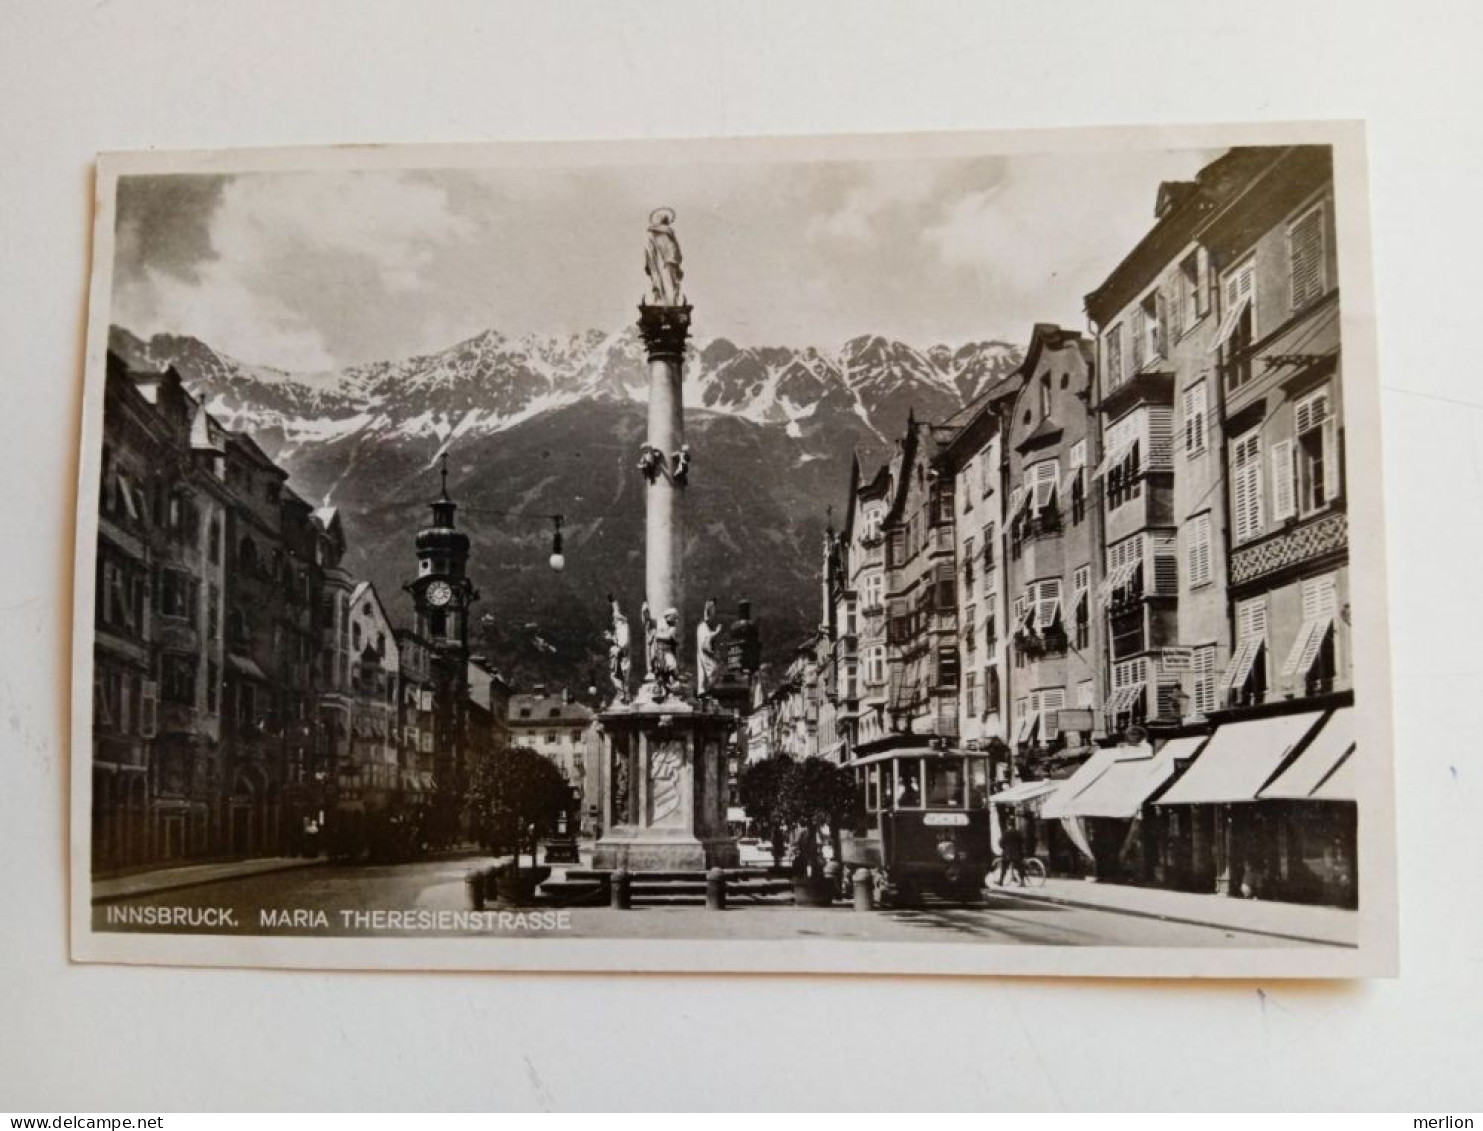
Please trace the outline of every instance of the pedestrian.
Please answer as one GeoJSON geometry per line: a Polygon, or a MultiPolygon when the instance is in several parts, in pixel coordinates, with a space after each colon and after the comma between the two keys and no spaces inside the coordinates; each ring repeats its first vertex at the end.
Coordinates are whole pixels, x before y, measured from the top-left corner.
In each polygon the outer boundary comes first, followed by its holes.
{"type": "Polygon", "coordinates": [[[1025,887],[1024,868],[1024,859],[1025,845],[1023,834],[1019,831],[1014,817],[1010,814],[1006,814],[1005,827],[1001,835],[1000,842],[1001,851],[998,884],[1003,887],[1007,875],[1013,870],[1018,886],[1025,887]]]}

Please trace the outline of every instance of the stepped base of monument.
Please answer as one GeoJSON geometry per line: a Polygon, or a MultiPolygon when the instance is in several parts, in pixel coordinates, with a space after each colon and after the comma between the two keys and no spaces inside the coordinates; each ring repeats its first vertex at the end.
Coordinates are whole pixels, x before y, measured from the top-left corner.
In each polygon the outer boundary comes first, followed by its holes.
{"type": "MultiPolygon", "coordinates": [[[[633,873],[630,890],[632,907],[704,906],[706,897],[706,874],[701,871],[645,871],[633,873]]],[[[779,905],[790,905],[793,900],[792,880],[766,869],[726,869],[728,905],[733,907],[779,905]]],[[[548,880],[541,888],[542,900],[565,906],[608,906],[612,872],[598,869],[568,869],[561,879],[548,880]]]]}
{"type": "Polygon", "coordinates": [[[703,871],[714,867],[737,868],[741,862],[736,840],[729,838],[700,839],[692,836],[678,837],[632,836],[611,835],[599,840],[594,847],[592,865],[594,869],[610,871],[622,868],[632,872],[670,872],[703,871]]]}

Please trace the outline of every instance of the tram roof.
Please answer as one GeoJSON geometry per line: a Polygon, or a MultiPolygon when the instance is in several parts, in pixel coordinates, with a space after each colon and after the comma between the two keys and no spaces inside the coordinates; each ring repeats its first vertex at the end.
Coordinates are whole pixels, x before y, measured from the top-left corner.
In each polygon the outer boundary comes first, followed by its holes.
{"type": "Polygon", "coordinates": [[[956,748],[936,748],[924,747],[900,747],[854,759],[846,765],[853,767],[870,765],[903,758],[973,758],[988,759],[991,755],[986,751],[979,751],[956,748]]]}

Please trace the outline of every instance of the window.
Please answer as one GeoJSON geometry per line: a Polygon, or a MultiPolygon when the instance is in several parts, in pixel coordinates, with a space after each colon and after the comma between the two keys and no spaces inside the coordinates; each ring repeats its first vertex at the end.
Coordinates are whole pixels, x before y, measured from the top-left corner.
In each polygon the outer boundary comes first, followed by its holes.
{"type": "Polygon", "coordinates": [[[1186,524],[1186,571],[1189,588],[1194,588],[1208,584],[1212,579],[1212,558],[1210,514],[1206,512],[1195,516],[1186,524]]]}
{"type": "Polygon", "coordinates": [[[185,619],[194,624],[196,615],[195,604],[195,595],[197,591],[197,583],[187,575],[175,570],[163,569],[159,571],[159,612],[164,616],[185,619]]]}
{"type": "Polygon", "coordinates": [[[999,672],[997,666],[991,665],[984,668],[984,716],[1000,713],[1001,709],[1001,686],[999,672]]]}
{"type": "Polygon", "coordinates": [[[1042,517],[1041,513],[1054,507],[1059,479],[1059,466],[1056,458],[1038,462],[1027,468],[1024,473],[1024,488],[1029,496],[1029,504],[1032,517],[1038,519],[1042,517]]]}
{"type": "Polygon", "coordinates": [[[1208,390],[1203,379],[1189,386],[1183,393],[1184,449],[1185,457],[1193,457],[1201,454],[1206,450],[1207,440],[1208,390]]]}
{"type": "Polygon", "coordinates": [[[978,673],[972,669],[964,673],[965,685],[965,708],[969,718],[979,714],[978,689],[978,673]]]}
{"type": "Polygon", "coordinates": [[[1061,604],[1061,581],[1058,577],[1035,582],[1030,588],[1031,598],[1034,604],[1034,626],[1042,634],[1051,631],[1060,623],[1062,615],[1061,604]]]}
{"type": "Polygon", "coordinates": [[[974,652],[976,648],[977,622],[976,606],[969,605],[965,610],[963,635],[964,639],[964,651],[970,654],[974,652]]]}
{"type": "Polygon", "coordinates": [[[1265,598],[1256,598],[1239,603],[1236,610],[1236,647],[1220,686],[1221,696],[1228,696],[1238,705],[1248,705],[1263,702],[1267,686],[1266,671],[1267,611],[1265,598]]]}
{"type": "Polygon", "coordinates": [[[1254,260],[1249,257],[1244,263],[1227,272],[1222,284],[1225,312],[1212,344],[1211,352],[1226,350],[1226,377],[1228,386],[1232,389],[1240,388],[1252,378],[1250,360],[1240,355],[1256,340],[1254,260]]]}
{"type": "Polygon", "coordinates": [[[1079,523],[1085,518],[1086,488],[1086,472],[1087,444],[1084,439],[1073,444],[1068,453],[1068,464],[1065,479],[1062,486],[1063,492],[1071,501],[1071,517],[1073,525],[1079,523]]]}
{"type": "Polygon", "coordinates": [[[1091,709],[1094,705],[1095,694],[1093,681],[1089,680],[1078,683],[1077,688],[1077,707],[1083,709],[1091,709]]]}
{"type": "Polygon", "coordinates": [[[1147,704],[1146,700],[1147,662],[1142,657],[1112,664],[1111,683],[1111,694],[1105,708],[1110,730],[1119,730],[1146,717],[1147,704]]]}
{"type": "Polygon", "coordinates": [[[1298,506],[1302,514],[1307,515],[1333,502],[1340,494],[1339,446],[1337,432],[1337,419],[1331,409],[1329,389],[1324,388],[1310,394],[1296,404],[1295,413],[1298,506]]]}
{"type": "Polygon", "coordinates": [[[939,648],[937,666],[938,686],[942,688],[955,688],[959,686],[960,669],[958,653],[956,647],[950,645],[939,648]]]}
{"type": "Polygon", "coordinates": [[[1327,289],[1324,238],[1324,210],[1321,204],[1307,211],[1289,226],[1287,235],[1292,312],[1299,312],[1323,295],[1327,289]]]}
{"type": "Polygon", "coordinates": [[[1107,478],[1107,505],[1111,511],[1141,495],[1141,452],[1145,418],[1141,412],[1135,411],[1124,416],[1108,427],[1105,433],[1105,452],[1103,460],[1094,473],[1094,478],[1107,478]]]}
{"type": "Polygon", "coordinates": [[[1337,589],[1334,574],[1303,580],[1301,598],[1303,619],[1281,671],[1283,678],[1303,677],[1308,694],[1331,690],[1334,671],[1333,640],[1333,623],[1337,602],[1337,589]]]}
{"type": "Polygon", "coordinates": [[[1236,543],[1247,541],[1261,534],[1264,524],[1264,506],[1262,478],[1260,427],[1251,430],[1236,439],[1231,450],[1234,534],[1236,543]]]}
{"type": "Polygon", "coordinates": [[[1050,376],[1046,374],[1041,376],[1039,384],[1039,408],[1041,419],[1048,417],[1051,413],[1051,403],[1052,393],[1050,376]]]}
{"type": "Polygon", "coordinates": [[[1101,584],[1104,598],[1109,599],[1114,605],[1126,603],[1140,598],[1144,590],[1143,574],[1145,555],[1143,535],[1138,534],[1115,543],[1108,548],[1108,567],[1106,576],[1101,584]]]}
{"type": "Polygon", "coordinates": [[[1110,328],[1105,336],[1106,364],[1107,369],[1106,380],[1107,391],[1117,388],[1125,379],[1122,335],[1122,325],[1119,323],[1110,328]]]}
{"type": "Polygon", "coordinates": [[[871,685],[880,685],[885,683],[885,648],[881,645],[876,645],[869,649],[866,660],[867,680],[871,685]]]}
{"type": "Polygon", "coordinates": [[[165,654],[161,660],[161,694],[167,702],[186,705],[193,705],[195,697],[195,664],[188,656],[165,654]]]}
{"type": "Polygon", "coordinates": [[[570,741],[572,745],[577,745],[581,743],[583,732],[580,730],[572,730],[570,733],[570,741]]]}
{"type": "Polygon", "coordinates": [[[1074,570],[1073,581],[1074,628],[1074,647],[1081,651],[1089,648],[1090,618],[1089,610],[1090,602],[1090,565],[1084,565],[1074,570]]]}
{"type": "Polygon", "coordinates": [[[983,566],[986,573],[995,567],[995,524],[991,522],[986,524],[983,530],[983,566]]]}
{"type": "Polygon", "coordinates": [[[1167,310],[1163,295],[1156,290],[1143,297],[1134,313],[1134,370],[1139,370],[1149,362],[1166,357],[1167,323],[1167,310]]]}
{"type": "Polygon", "coordinates": [[[1171,311],[1171,332],[1176,339],[1197,322],[1205,312],[1200,306],[1199,265],[1198,251],[1191,251],[1180,263],[1175,276],[1175,296],[1171,311]]]}

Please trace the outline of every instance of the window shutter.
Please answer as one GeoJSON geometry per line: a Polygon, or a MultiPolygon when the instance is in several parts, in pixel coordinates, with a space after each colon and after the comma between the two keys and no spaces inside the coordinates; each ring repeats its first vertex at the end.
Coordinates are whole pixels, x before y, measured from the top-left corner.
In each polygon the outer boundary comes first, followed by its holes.
{"type": "Polygon", "coordinates": [[[1141,306],[1134,308],[1132,326],[1132,369],[1136,374],[1142,367],[1146,356],[1145,345],[1147,329],[1145,315],[1141,306]]]}
{"type": "Polygon", "coordinates": [[[1321,426],[1323,430],[1324,473],[1325,503],[1332,502],[1341,495],[1341,483],[1342,475],[1339,445],[1337,435],[1337,418],[1331,415],[1325,418],[1321,426]]]}
{"type": "Polygon", "coordinates": [[[1064,688],[1042,690],[1038,695],[1041,718],[1041,736],[1049,736],[1059,733],[1059,714],[1065,704],[1064,688]]]}
{"type": "Polygon", "coordinates": [[[1299,311],[1320,297],[1325,289],[1323,254],[1323,207],[1317,207],[1298,219],[1288,231],[1292,304],[1293,311],[1299,311]]]}
{"type": "Polygon", "coordinates": [[[1173,415],[1171,406],[1152,406],[1147,409],[1148,457],[1148,467],[1154,469],[1166,469],[1172,466],[1173,430],[1173,415]]]}
{"type": "Polygon", "coordinates": [[[1036,626],[1039,631],[1044,632],[1053,627],[1060,618],[1061,583],[1059,579],[1050,579],[1038,583],[1036,599],[1036,626]]]}
{"type": "Polygon", "coordinates": [[[1168,303],[1164,293],[1161,289],[1156,295],[1156,314],[1157,318],[1156,329],[1157,337],[1155,355],[1161,358],[1167,357],[1169,353],[1169,316],[1168,303]]]}
{"type": "Polygon", "coordinates": [[[1205,433],[1207,406],[1207,386],[1203,380],[1185,391],[1183,399],[1185,451],[1187,455],[1193,455],[1203,451],[1206,445],[1205,433]]]}
{"type": "Polygon", "coordinates": [[[1284,440],[1273,445],[1270,453],[1272,469],[1273,501],[1273,521],[1282,521],[1296,514],[1296,504],[1295,445],[1293,440],[1284,440]]]}
{"type": "Polygon", "coordinates": [[[1151,539],[1152,545],[1154,581],[1154,592],[1171,596],[1178,592],[1178,568],[1175,536],[1171,534],[1154,534],[1151,539]]]}
{"type": "Polygon", "coordinates": [[[1235,470],[1234,480],[1236,541],[1249,540],[1261,532],[1264,521],[1263,481],[1260,454],[1260,435],[1255,431],[1237,441],[1232,454],[1235,470]]]}
{"type": "Polygon", "coordinates": [[[1210,515],[1202,514],[1192,519],[1187,527],[1187,570],[1190,587],[1203,585],[1211,581],[1211,538],[1210,515]]]}

